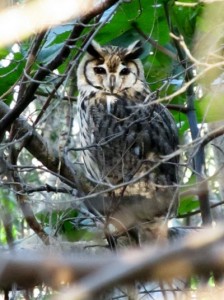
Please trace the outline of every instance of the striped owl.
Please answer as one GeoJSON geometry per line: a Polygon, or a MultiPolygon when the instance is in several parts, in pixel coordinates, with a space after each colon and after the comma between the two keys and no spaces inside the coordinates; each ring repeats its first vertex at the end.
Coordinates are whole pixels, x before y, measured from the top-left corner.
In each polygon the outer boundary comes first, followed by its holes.
{"type": "Polygon", "coordinates": [[[139,58],[143,51],[142,43],[138,40],[126,48],[114,46],[101,46],[93,40],[79,65],[77,72],[77,81],[79,93],[78,100],[78,114],[80,125],[80,138],[82,149],[82,158],[87,176],[95,185],[94,192],[101,190],[101,194],[88,202],[90,206],[104,214],[108,223],[113,225],[114,231],[118,235],[136,227],[142,241],[156,239],[167,234],[166,226],[167,220],[176,210],[178,201],[177,184],[177,172],[178,158],[174,157],[168,160],[163,158],[177,150],[178,138],[176,125],[168,109],[161,104],[153,102],[155,98],[149,89],[144,76],[143,66],[139,58]],[[102,197],[102,190],[107,190],[102,197]]]}

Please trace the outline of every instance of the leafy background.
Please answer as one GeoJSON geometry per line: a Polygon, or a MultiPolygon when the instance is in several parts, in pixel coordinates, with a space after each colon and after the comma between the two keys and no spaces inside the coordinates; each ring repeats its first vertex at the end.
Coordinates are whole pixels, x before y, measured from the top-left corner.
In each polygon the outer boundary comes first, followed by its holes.
{"type": "MultiPolygon", "coordinates": [[[[22,111],[22,116],[36,131],[50,147],[57,150],[60,156],[65,156],[75,170],[83,169],[78,162],[78,152],[74,150],[79,144],[77,133],[76,106],[77,89],[76,84],[76,69],[86,43],[93,38],[102,45],[111,44],[125,47],[137,39],[143,40],[145,50],[142,56],[147,81],[152,91],[160,90],[159,96],[171,111],[178,125],[181,151],[180,190],[180,204],[177,218],[174,224],[179,226],[188,225],[196,226],[218,220],[222,218],[223,188],[222,178],[223,150],[222,138],[214,138],[222,135],[222,129],[218,135],[212,135],[209,141],[203,144],[203,138],[222,123],[224,112],[222,78],[222,60],[223,36],[218,32],[212,49],[209,40],[222,21],[220,14],[223,4],[212,3],[206,4],[201,1],[185,1],[181,4],[174,1],[159,0],[155,1],[143,0],[124,1],[108,9],[103,14],[92,19],[77,38],[69,42],[70,52],[47,76],[39,81],[29,105],[22,111]],[[203,193],[197,192],[197,186],[203,182],[203,193]],[[208,63],[217,65],[208,70],[208,63]],[[196,147],[192,143],[192,138],[197,140],[196,147]],[[210,19],[211,11],[217,18],[210,19]],[[193,60],[189,56],[187,50],[192,54],[193,60]],[[214,208],[210,211],[211,204],[214,208]]],[[[96,228],[96,221],[86,212],[74,202],[78,190],[77,185],[68,184],[59,176],[60,172],[54,171],[41,161],[37,153],[44,150],[40,148],[30,151],[25,149],[26,141],[18,138],[13,127],[5,135],[0,148],[0,160],[7,164],[7,168],[1,167],[0,196],[0,248],[17,247],[35,233],[40,236],[42,231],[48,236],[65,241],[89,241],[99,238],[96,228]],[[24,205],[27,201],[39,228],[35,227],[28,221],[24,212],[24,205]],[[15,171],[19,177],[19,191],[16,187],[16,179],[11,173],[15,171]],[[13,160],[15,152],[17,159],[13,160]]],[[[71,20],[70,23],[56,26],[47,30],[39,45],[35,58],[28,69],[27,61],[38,34],[0,49],[0,91],[1,99],[10,109],[20,100],[22,88],[26,92],[33,83],[36,75],[60,56],[77,22],[71,20]]]]}

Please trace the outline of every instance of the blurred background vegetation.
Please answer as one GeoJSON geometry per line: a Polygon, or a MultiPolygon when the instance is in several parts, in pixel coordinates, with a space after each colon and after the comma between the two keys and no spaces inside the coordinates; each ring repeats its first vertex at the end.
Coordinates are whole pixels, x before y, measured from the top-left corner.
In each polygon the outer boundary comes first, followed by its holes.
{"type": "MultiPolygon", "coordinates": [[[[50,243],[50,238],[63,242],[85,241],[86,243],[103,239],[99,229],[101,221],[88,212],[77,199],[86,192],[79,155],[78,124],[76,114],[76,69],[83,52],[93,38],[102,45],[111,44],[125,47],[137,39],[142,40],[145,50],[141,58],[143,62],[147,81],[152,91],[158,90],[158,97],[171,111],[176,121],[179,131],[181,160],[180,171],[180,202],[178,214],[172,226],[198,226],[215,223],[223,219],[224,188],[223,183],[224,141],[222,136],[224,132],[223,67],[224,1],[190,0],[179,1],[156,0],[107,1],[95,1],[88,14],[74,19],[70,16],[63,23],[50,27],[36,29],[36,32],[6,44],[0,39],[0,98],[0,127],[1,133],[0,152],[0,247],[3,251],[12,248],[17,249],[50,243]],[[40,240],[33,240],[33,236],[39,236],[40,240]],[[96,6],[101,8],[96,12],[96,6]]],[[[12,7],[20,8],[31,1],[1,1],[1,16],[12,7]]],[[[38,290],[38,297],[19,294],[12,299],[43,299],[49,293],[38,290]]],[[[3,30],[11,26],[9,18],[3,30]]],[[[42,10],[50,10],[43,2],[42,10]]]]}

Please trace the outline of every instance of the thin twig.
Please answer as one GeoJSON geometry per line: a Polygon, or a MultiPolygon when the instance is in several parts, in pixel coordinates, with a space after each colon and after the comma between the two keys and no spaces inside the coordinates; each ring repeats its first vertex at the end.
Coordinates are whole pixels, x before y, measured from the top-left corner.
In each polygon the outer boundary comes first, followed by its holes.
{"type": "MultiPolygon", "coordinates": [[[[29,226],[37,235],[43,242],[44,244],[49,245],[49,237],[44,230],[40,224],[37,220],[34,214],[30,204],[28,200],[27,196],[23,195],[18,191],[22,189],[22,183],[18,173],[15,169],[12,173],[12,177],[17,184],[13,186],[16,191],[16,195],[18,203],[23,213],[23,215],[26,221],[29,226]]],[[[11,163],[16,165],[19,152],[15,148],[14,146],[11,147],[10,155],[11,163]]]]}
{"type": "Polygon", "coordinates": [[[46,32],[44,31],[38,34],[37,34],[35,38],[28,54],[28,55],[24,71],[24,73],[20,81],[20,87],[17,100],[19,102],[23,95],[26,89],[27,83],[27,78],[26,74],[30,74],[31,68],[36,59],[41,43],[43,40],[45,36],[46,32]]]}
{"type": "Polygon", "coordinates": [[[177,111],[182,113],[187,114],[188,108],[182,105],[172,104],[167,104],[165,105],[168,109],[177,111]]]}
{"type": "Polygon", "coordinates": [[[133,22],[132,25],[135,30],[148,42],[157,50],[171,58],[177,61],[177,55],[171,51],[164,47],[160,45],[154,40],[149,36],[148,36],[140,29],[138,27],[136,22],[133,22]]]}
{"type": "MultiPolygon", "coordinates": [[[[43,164],[47,168],[52,172],[54,172],[57,176],[59,160],[59,153],[54,148],[50,147],[43,137],[40,136],[25,120],[18,118],[14,124],[18,131],[17,138],[24,137],[29,132],[29,141],[25,145],[26,149],[43,164]]],[[[85,189],[84,185],[80,183],[78,179],[77,172],[74,165],[73,165],[64,157],[60,157],[60,172],[58,175],[61,175],[60,179],[63,181],[63,177],[65,179],[65,183],[69,184],[71,187],[76,188],[81,192],[85,189]]],[[[9,112],[9,107],[5,103],[0,101],[0,117],[2,117],[9,112]]]]}

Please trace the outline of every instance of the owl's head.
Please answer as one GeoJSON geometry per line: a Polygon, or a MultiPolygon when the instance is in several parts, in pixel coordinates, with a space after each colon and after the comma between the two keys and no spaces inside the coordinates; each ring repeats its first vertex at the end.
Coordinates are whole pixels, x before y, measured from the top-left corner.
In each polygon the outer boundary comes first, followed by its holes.
{"type": "Polygon", "coordinates": [[[123,48],[115,46],[105,46],[103,47],[94,41],[87,47],[87,52],[80,63],[77,72],[78,86],[79,90],[100,91],[111,94],[118,94],[133,88],[136,91],[141,91],[145,83],[143,67],[139,57],[144,50],[140,41],[136,41],[127,48],[123,48]]]}

